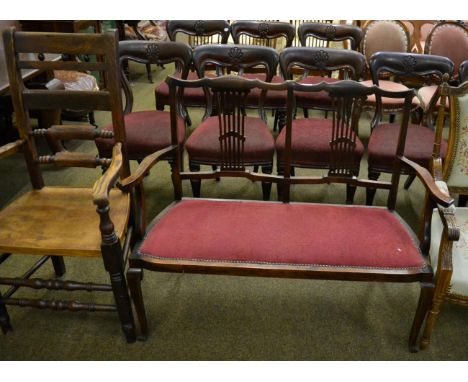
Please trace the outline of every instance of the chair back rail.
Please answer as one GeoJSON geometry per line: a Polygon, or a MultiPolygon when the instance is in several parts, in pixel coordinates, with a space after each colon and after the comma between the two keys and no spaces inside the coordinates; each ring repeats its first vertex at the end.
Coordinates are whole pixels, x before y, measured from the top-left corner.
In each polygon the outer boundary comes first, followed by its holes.
{"type": "Polygon", "coordinates": [[[13,28],[4,30],[3,35],[10,86],[20,138],[25,141],[24,152],[31,181],[34,188],[40,189],[45,185],[38,165],[45,163],[55,163],[62,166],[76,166],[93,167],[102,165],[106,166],[111,162],[105,159],[91,158],[79,153],[70,153],[65,150],[58,152],[53,155],[40,157],[36,147],[35,138],[41,136],[64,139],[93,139],[98,136],[110,137],[110,134],[91,133],[91,127],[55,127],[49,130],[33,131],[28,110],[55,110],[59,109],[98,110],[112,111],[112,119],[115,141],[121,143],[123,156],[122,177],[128,176],[130,172],[126,153],[125,134],[118,67],[116,30],[101,34],[80,34],[25,32],[18,32],[13,28]],[[60,53],[64,55],[92,54],[102,57],[99,67],[106,79],[107,88],[92,92],[60,90],[28,89],[20,75],[23,67],[37,67],[45,71],[62,70],[70,70],[72,62],[74,69],[85,71],[90,69],[89,62],[69,61],[48,61],[44,59],[46,53],[60,53]],[[29,56],[28,61],[22,61],[17,53],[33,53],[36,61],[29,56]]]}
{"type": "Polygon", "coordinates": [[[188,43],[192,48],[199,45],[210,44],[226,44],[230,35],[231,29],[230,24],[225,20],[170,20],[166,27],[169,38],[172,41],[176,41],[177,35],[180,33],[188,36],[188,43]]]}
{"type": "Polygon", "coordinates": [[[311,22],[312,23],[304,23],[299,25],[297,29],[298,39],[303,47],[310,46],[308,42],[311,38],[327,43],[324,47],[328,47],[328,42],[333,41],[335,42],[340,41],[350,41],[350,46],[351,50],[356,50],[360,45],[363,35],[361,28],[349,25],[311,22]]]}
{"type": "MultiPolygon", "coordinates": [[[[299,33],[299,28],[302,24],[311,23],[332,24],[334,20],[289,20],[290,24],[292,24],[296,30],[296,37],[291,45],[294,47],[304,45],[300,42],[299,33]]],[[[321,40],[314,37],[310,37],[307,41],[307,46],[314,47],[328,47],[328,41],[321,40]]]]}
{"type": "Polygon", "coordinates": [[[459,75],[458,73],[460,83],[464,83],[464,82],[468,81],[468,60],[464,60],[460,65],[459,70],[459,75]]]}
{"type": "Polygon", "coordinates": [[[357,80],[361,77],[366,65],[364,56],[358,52],[340,49],[309,47],[295,47],[289,48],[282,51],[279,59],[281,71],[285,79],[292,79],[295,72],[293,69],[296,67],[303,69],[303,77],[307,77],[309,71],[314,72],[322,72],[329,73],[336,70],[343,70],[347,72],[350,79],[357,80]]]}
{"type": "Polygon", "coordinates": [[[162,65],[171,63],[175,63],[176,73],[181,74],[181,78],[186,79],[188,75],[192,61],[192,48],[185,43],[173,41],[167,42],[158,42],[143,40],[129,40],[119,42],[119,58],[122,70],[121,72],[122,86],[124,91],[125,101],[124,114],[128,114],[132,112],[133,106],[133,93],[123,67],[122,63],[129,60],[143,64],[151,64],[162,65]]]}

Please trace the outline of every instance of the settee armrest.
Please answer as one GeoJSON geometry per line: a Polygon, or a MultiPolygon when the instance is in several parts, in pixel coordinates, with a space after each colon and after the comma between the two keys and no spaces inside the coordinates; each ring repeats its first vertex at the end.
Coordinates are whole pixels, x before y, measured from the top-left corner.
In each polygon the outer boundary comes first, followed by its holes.
{"type": "Polygon", "coordinates": [[[145,157],[134,172],[126,178],[121,180],[118,185],[119,188],[124,191],[128,191],[141,183],[146,175],[149,173],[150,169],[168,154],[177,148],[177,145],[172,145],[165,148],[155,152],[145,157]]]}
{"type": "Polygon", "coordinates": [[[421,181],[428,192],[431,199],[437,204],[443,207],[448,207],[453,205],[454,200],[448,193],[448,189],[443,189],[440,183],[444,183],[438,181],[436,182],[428,170],[407,158],[403,156],[399,158],[405,165],[409,167],[415,172],[417,176],[421,181]]]}

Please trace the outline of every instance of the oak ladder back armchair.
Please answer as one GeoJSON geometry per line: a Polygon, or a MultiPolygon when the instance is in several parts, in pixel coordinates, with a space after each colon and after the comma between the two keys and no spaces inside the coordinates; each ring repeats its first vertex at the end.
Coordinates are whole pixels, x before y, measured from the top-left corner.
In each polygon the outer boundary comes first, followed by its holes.
{"type": "MultiPolygon", "coordinates": [[[[409,338],[410,351],[417,351],[418,336],[432,299],[434,285],[432,270],[419,248],[413,234],[394,211],[400,171],[395,171],[391,182],[378,182],[350,177],[346,160],[341,161],[337,155],[334,169],[326,177],[297,177],[291,175],[291,127],[294,110],[294,91],[327,91],[335,101],[340,111],[333,141],[334,150],[350,153],[354,146],[352,130],[359,114],[350,104],[350,100],[361,100],[374,93],[384,96],[405,98],[406,115],[402,121],[396,169],[403,165],[414,166],[434,201],[446,207],[452,205],[453,200],[439,191],[428,171],[408,160],[403,155],[412,91],[393,93],[347,81],[334,84],[304,85],[289,81],[279,84],[266,83],[237,76],[226,76],[221,78],[186,81],[171,77],[167,79],[171,90],[172,108],[172,125],[173,179],[176,201],[153,220],[142,243],[136,246],[129,260],[128,279],[143,337],[149,334],[141,286],[143,270],[207,274],[360,281],[421,283],[421,294],[409,338]],[[288,91],[285,169],[284,177],[247,171],[243,158],[245,143],[245,114],[241,105],[246,93],[257,87],[263,90],[283,89],[288,91]],[[176,117],[178,112],[178,87],[204,86],[210,89],[219,105],[218,128],[220,150],[224,153],[221,168],[215,171],[195,172],[180,172],[181,148],[177,143],[176,117]],[[283,185],[283,202],[182,198],[182,181],[192,179],[212,179],[223,176],[268,181],[283,185]],[[314,204],[289,202],[289,189],[292,184],[328,184],[337,182],[366,187],[380,187],[389,191],[388,208],[314,204]],[[372,227],[376,235],[367,235],[367,227],[372,227]]],[[[158,160],[148,161],[141,174],[149,170],[158,160]]]]}
{"type": "Polygon", "coordinates": [[[11,260],[22,254],[41,255],[41,259],[22,277],[0,277],[0,284],[13,286],[0,299],[0,324],[4,333],[12,329],[6,305],[77,311],[117,311],[127,342],[135,341],[134,321],[124,273],[125,263],[131,243],[145,227],[140,225],[139,208],[135,208],[130,189],[123,191],[112,188],[116,183],[129,175],[129,163],[127,153],[118,64],[116,34],[111,32],[103,34],[79,34],[16,32],[13,28],[4,31],[3,36],[11,91],[20,138],[15,144],[0,148],[0,158],[21,149],[24,153],[28,171],[33,189],[12,202],[0,211],[0,263],[12,256],[11,260]],[[98,91],[39,90],[26,88],[21,76],[21,70],[26,68],[48,70],[97,70],[104,73],[107,87],[98,91]],[[29,109],[50,110],[63,108],[111,111],[114,132],[97,129],[93,126],[79,125],[55,125],[48,129],[32,130],[29,114],[29,109]],[[63,256],[102,257],[105,269],[109,274],[111,285],[66,281],[56,278],[49,280],[29,278],[51,257],[57,278],[66,272],[63,256]],[[92,188],[62,187],[46,187],[40,167],[46,164],[53,164],[60,167],[102,168],[107,170],[92,188]],[[36,145],[36,139],[41,136],[50,137],[56,140],[94,140],[98,138],[114,139],[116,143],[113,148],[112,159],[98,157],[91,153],[73,152],[63,149],[51,155],[39,155],[36,145]],[[16,298],[11,297],[21,287],[55,290],[81,290],[114,292],[115,304],[97,304],[74,301],[16,298]],[[44,53],[77,54],[97,54],[104,58],[99,62],[53,61],[41,60],[44,53]],[[39,53],[38,59],[22,60],[18,53],[39,53]]]}

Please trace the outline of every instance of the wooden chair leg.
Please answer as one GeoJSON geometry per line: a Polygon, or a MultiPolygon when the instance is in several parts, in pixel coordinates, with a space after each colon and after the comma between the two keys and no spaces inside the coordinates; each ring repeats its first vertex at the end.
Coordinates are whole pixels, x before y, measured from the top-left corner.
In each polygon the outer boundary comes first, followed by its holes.
{"type": "Polygon", "coordinates": [[[304,118],[309,118],[308,108],[307,110],[307,108],[303,108],[303,112],[304,118]]]}
{"type": "Polygon", "coordinates": [[[117,309],[121,324],[122,329],[126,337],[127,342],[131,343],[136,341],[135,327],[130,298],[127,287],[125,276],[123,271],[122,252],[120,244],[114,234],[115,239],[112,244],[102,244],[102,254],[106,270],[109,274],[117,309]]]}
{"type": "MultiPolygon", "coordinates": [[[[213,165],[211,166],[213,171],[215,171],[219,168],[217,167],[219,166],[213,165]]],[[[220,177],[216,177],[216,181],[218,182],[220,181],[220,177]]]]}
{"type": "Polygon", "coordinates": [[[434,293],[434,283],[421,282],[421,290],[418,305],[413,322],[409,338],[409,348],[410,352],[414,353],[419,351],[417,342],[420,331],[426,317],[430,308],[434,293]]]}
{"type": "Polygon", "coordinates": [[[278,111],[275,111],[274,114],[274,120],[273,127],[273,131],[277,131],[278,127],[278,111]]]}
{"type": "Polygon", "coordinates": [[[449,287],[451,278],[452,272],[440,272],[437,276],[437,280],[435,288],[434,297],[432,302],[432,306],[428,314],[422,338],[420,344],[420,348],[424,349],[428,347],[430,343],[433,328],[440,312],[440,309],[443,303],[444,297],[449,287]]]}
{"type": "Polygon", "coordinates": [[[94,126],[94,127],[98,127],[95,120],[95,116],[94,111],[92,111],[88,113],[88,117],[90,124],[94,126]]]}
{"type": "Polygon", "coordinates": [[[145,308],[143,298],[141,287],[141,282],[143,278],[143,270],[138,268],[129,268],[127,271],[127,280],[130,292],[135,308],[140,328],[140,334],[137,338],[142,341],[146,340],[148,335],[148,328],[145,308]]]}
{"type": "Polygon", "coordinates": [[[413,175],[409,175],[406,180],[404,184],[404,189],[407,190],[409,189],[414,180],[415,180],[416,176],[415,174],[411,174],[413,175]]]}
{"type": "MultiPolygon", "coordinates": [[[[283,188],[281,182],[277,182],[279,183],[276,183],[277,189],[277,197],[278,201],[282,201],[283,193],[283,188]]],[[[280,163],[281,162],[277,161],[277,173],[279,176],[283,176],[284,174],[284,169],[280,163]]]]}
{"type": "MultiPolygon", "coordinates": [[[[262,186],[263,200],[267,201],[270,200],[272,183],[270,182],[262,182],[262,186]]],[[[262,172],[266,174],[271,174],[272,172],[272,165],[268,165],[270,166],[262,166],[262,172]]]]}
{"type": "Polygon", "coordinates": [[[346,187],[346,204],[351,205],[352,205],[354,201],[354,197],[356,192],[357,187],[348,184],[346,187]]]}
{"type": "Polygon", "coordinates": [[[150,63],[146,63],[146,65],[147,77],[150,83],[153,83],[153,80],[151,70],[151,65],[150,63]]]}
{"type": "MultiPolygon", "coordinates": [[[[192,191],[193,196],[199,198],[201,194],[201,180],[197,179],[190,179],[190,180],[192,191]]],[[[197,165],[189,162],[189,168],[190,172],[196,172],[200,171],[200,165],[197,165]]]]}
{"type": "MultiPolygon", "coordinates": [[[[376,189],[368,188],[366,190],[366,205],[372,206],[374,198],[376,193],[376,189]]],[[[373,180],[378,180],[380,173],[378,172],[373,171],[369,169],[368,174],[368,179],[373,180]]]]}
{"type": "Polygon", "coordinates": [[[10,323],[10,318],[7,311],[6,307],[2,299],[2,296],[0,292],[0,326],[3,334],[7,334],[7,332],[12,331],[13,331],[13,329],[10,323]]]}
{"type": "Polygon", "coordinates": [[[51,258],[56,276],[59,277],[63,276],[65,274],[66,270],[66,269],[63,257],[61,256],[51,256],[51,258]]]}
{"type": "Polygon", "coordinates": [[[459,207],[465,207],[467,204],[468,199],[468,195],[459,195],[458,204],[459,207]]]}

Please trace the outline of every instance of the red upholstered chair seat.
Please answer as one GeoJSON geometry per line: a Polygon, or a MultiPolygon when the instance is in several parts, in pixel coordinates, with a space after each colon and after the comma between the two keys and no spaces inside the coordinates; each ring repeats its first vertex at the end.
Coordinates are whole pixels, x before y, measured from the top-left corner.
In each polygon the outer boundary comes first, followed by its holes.
{"type": "MultiPolygon", "coordinates": [[[[332,119],[317,119],[311,118],[309,119],[297,119],[292,122],[292,166],[298,166],[328,168],[330,161],[330,142],[332,138],[332,119]]],[[[276,142],[277,155],[280,162],[282,162],[285,148],[285,143],[286,129],[283,129],[278,136],[276,142]]],[[[357,136],[355,154],[356,166],[358,167],[365,148],[357,136]]]]}
{"type": "Polygon", "coordinates": [[[378,269],[413,269],[422,268],[425,263],[415,243],[397,215],[384,208],[294,203],[287,204],[272,202],[196,200],[182,200],[161,217],[149,231],[139,250],[139,255],[161,260],[202,261],[214,264],[221,263],[286,264],[302,266],[356,267],[378,269]]]}
{"type": "MultiPolygon", "coordinates": [[[[265,98],[265,102],[264,107],[273,109],[278,108],[286,108],[287,96],[287,91],[267,91],[265,98]]],[[[259,88],[254,89],[248,94],[246,104],[252,107],[258,107],[259,99],[261,92],[259,88]]],[[[258,79],[264,81],[266,80],[266,75],[263,73],[247,73],[242,76],[249,79],[258,79]]],[[[273,76],[271,83],[280,83],[285,82],[281,76],[273,76]]]]}
{"type": "MultiPolygon", "coordinates": [[[[399,132],[400,128],[400,124],[382,124],[373,129],[368,144],[368,158],[369,166],[377,168],[392,169],[396,151],[399,132]]],[[[427,168],[431,159],[433,146],[435,138],[435,132],[430,128],[418,125],[410,124],[408,127],[405,151],[406,157],[427,168]]],[[[447,151],[447,142],[443,139],[441,147],[441,157],[444,159],[447,151]]]]}
{"type": "MultiPolygon", "coordinates": [[[[162,111],[147,111],[135,112],[125,115],[124,119],[128,153],[130,159],[139,160],[156,151],[165,148],[171,144],[170,113],[162,111]]],[[[96,143],[100,156],[109,157],[111,156],[114,143],[114,139],[109,139],[97,138],[96,143]]],[[[178,117],[178,131],[179,143],[183,143],[185,139],[185,127],[184,120],[178,117]]],[[[108,131],[113,129],[112,124],[102,129],[108,131]]]]}
{"type": "MultiPolygon", "coordinates": [[[[402,84],[396,82],[384,80],[379,80],[379,88],[383,89],[383,90],[396,92],[399,91],[405,91],[409,88],[402,84]]],[[[404,101],[403,99],[382,97],[382,104],[385,109],[391,109],[391,110],[403,108],[404,101]]],[[[376,100],[375,95],[370,95],[366,101],[366,105],[372,107],[376,107],[376,100]]],[[[414,97],[412,101],[412,109],[418,107],[420,103],[417,97],[414,97]]],[[[366,86],[373,86],[372,80],[361,81],[360,83],[366,86]]]]}
{"type": "MultiPolygon", "coordinates": [[[[200,105],[202,106],[206,104],[206,97],[202,87],[198,87],[196,88],[186,88],[184,91],[184,102],[187,106],[196,105],[200,105]]],[[[164,81],[159,85],[155,88],[156,105],[170,105],[169,88],[166,82],[164,81]]],[[[199,78],[196,72],[189,72],[187,79],[190,80],[198,80],[199,78]]],[[[208,77],[214,77],[214,75],[210,73],[206,73],[205,76],[208,77]]],[[[180,74],[175,76],[180,78],[180,74]]]]}
{"type": "MultiPolygon", "coordinates": [[[[221,157],[219,137],[219,121],[217,116],[207,118],[197,127],[187,140],[186,147],[190,161],[206,164],[219,165],[221,161],[221,157]]],[[[245,129],[244,134],[246,138],[244,149],[244,157],[245,165],[250,165],[267,163],[271,163],[273,159],[274,149],[274,140],[268,127],[260,118],[250,117],[245,117],[245,129]]]]}
{"type": "MultiPolygon", "coordinates": [[[[296,105],[302,108],[325,107],[331,107],[331,100],[327,92],[323,91],[319,92],[296,92],[296,105]]],[[[321,82],[332,83],[339,81],[339,80],[335,78],[316,76],[309,76],[297,82],[304,84],[310,84],[315,85],[321,83],[321,82]]]]}

